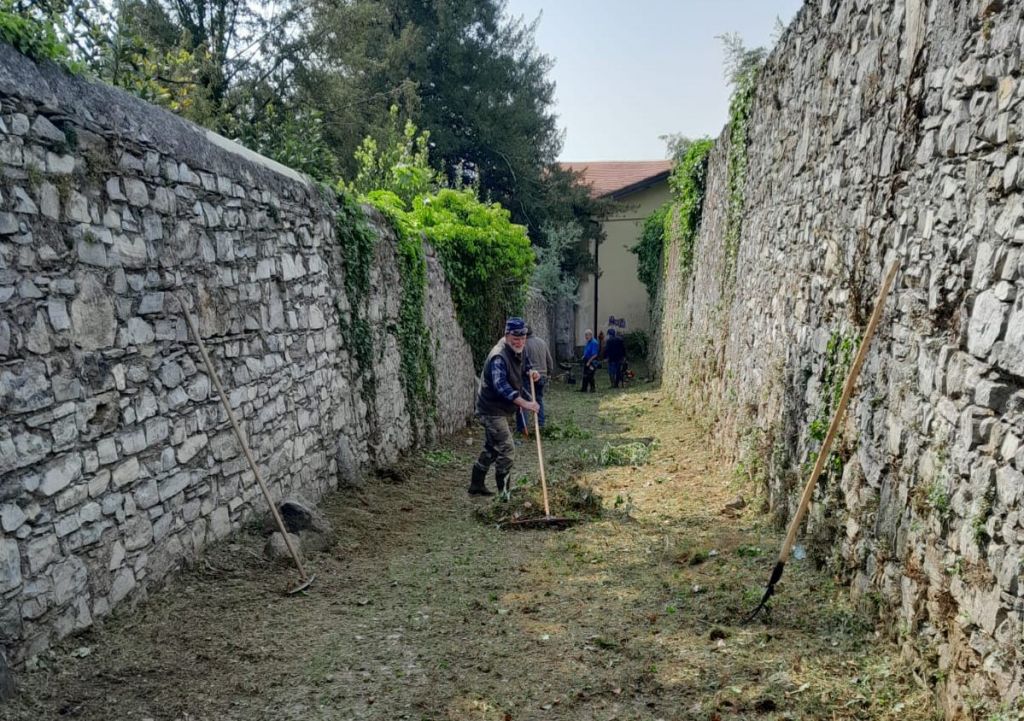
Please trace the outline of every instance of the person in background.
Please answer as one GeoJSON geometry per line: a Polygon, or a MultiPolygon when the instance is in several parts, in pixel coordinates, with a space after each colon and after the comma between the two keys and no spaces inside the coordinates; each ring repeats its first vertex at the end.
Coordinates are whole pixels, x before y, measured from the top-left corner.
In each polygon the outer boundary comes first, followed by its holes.
{"type": "Polygon", "coordinates": [[[483,449],[473,467],[468,493],[472,495],[489,496],[494,494],[486,488],[485,482],[490,466],[495,464],[497,489],[500,494],[508,487],[514,458],[514,443],[507,417],[520,410],[538,413],[539,405],[530,399],[528,384],[531,376],[536,383],[540,376],[532,367],[525,352],[527,333],[525,322],[519,317],[509,317],[506,322],[504,337],[494,346],[485,360],[479,381],[476,399],[476,416],[482,425],[485,433],[483,449]]]}
{"type": "MultiPolygon", "coordinates": [[[[538,423],[542,429],[545,424],[545,408],[543,398],[543,392],[551,373],[555,366],[554,362],[547,344],[544,340],[534,334],[532,326],[527,327],[526,352],[531,368],[540,374],[540,378],[535,383],[536,394],[534,400],[539,404],[538,423]]],[[[516,412],[516,423],[517,431],[525,437],[529,437],[529,420],[526,412],[521,409],[516,412]]]]}
{"type": "Polygon", "coordinates": [[[608,364],[608,370],[611,386],[613,388],[617,388],[621,386],[623,379],[624,362],[626,354],[624,340],[617,334],[615,329],[609,329],[607,333],[607,340],[605,346],[605,358],[608,364]]]}
{"type": "Polygon", "coordinates": [[[588,329],[584,333],[586,342],[584,347],[582,363],[583,371],[583,377],[580,392],[595,392],[596,388],[595,380],[596,364],[600,349],[598,341],[594,338],[592,330],[588,329]]]}

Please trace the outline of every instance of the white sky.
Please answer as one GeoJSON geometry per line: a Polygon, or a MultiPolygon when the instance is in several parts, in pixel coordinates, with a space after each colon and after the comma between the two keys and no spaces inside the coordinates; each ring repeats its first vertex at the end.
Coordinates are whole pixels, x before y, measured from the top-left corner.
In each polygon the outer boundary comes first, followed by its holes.
{"type": "Polygon", "coordinates": [[[718,35],[738,32],[747,47],[772,46],[777,17],[787,26],[802,5],[800,0],[621,0],[507,0],[507,14],[530,21],[542,14],[535,38],[539,49],[556,61],[551,75],[556,84],[556,112],[566,136],[560,161],[649,160],[665,158],[665,146],[659,135],[681,133],[689,137],[717,136],[727,120],[729,91],[724,75],[724,52],[718,35]]]}

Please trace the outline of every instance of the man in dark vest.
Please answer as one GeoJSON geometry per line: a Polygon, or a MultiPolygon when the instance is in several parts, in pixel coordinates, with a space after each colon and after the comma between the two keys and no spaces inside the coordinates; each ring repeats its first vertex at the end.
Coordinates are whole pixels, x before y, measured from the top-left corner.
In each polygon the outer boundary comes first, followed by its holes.
{"type": "Polygon", "coordinates": [[[484,447],[472,470],[471,482],[468,491],[470,495],[490,496],[494,494],[485,487],[485,480],[491,464],[496,465],[496,480],[498,492],[504,492],[509,485],[515,446],[507,417],[521,409],[527,412],[537,412],[540,406],[529,397],[529,377],[539,380],[539,373],[531,368],[529,360],[524,352],[527,336],[526,324],[521,318],[511,317],[506,321],[504,338],[493,347],[486,359],[480,376],[476,401],[476,416],[481,423],[485,432],[484,447]]]}

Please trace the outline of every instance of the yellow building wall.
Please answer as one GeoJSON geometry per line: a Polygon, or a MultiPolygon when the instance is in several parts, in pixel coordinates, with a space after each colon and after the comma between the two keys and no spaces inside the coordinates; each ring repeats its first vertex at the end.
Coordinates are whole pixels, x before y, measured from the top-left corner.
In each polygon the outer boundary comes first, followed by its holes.
{"type": "Polygon", "coordinates": [[[598,255],[600,271],[598,282],[598,325],[594,328],[594,280],[591,275],[582,282],[578,298],[576,317],[575,342],[578,347],[584,344],[584,330],[592,328],[596,336],[598,330],[607,332],[610,316],[627,321],[623,332],[638,330],[649,331],[648,299],[646,289],[637,276],[637,256],[628,250],[637,244],[644,220],[655,210],[670,199],[670,191],[666,180],[624,197],[619,201],[626,204],[625,210],[610,217],[603,225],[606,237],[600,245],[598,255]]]}

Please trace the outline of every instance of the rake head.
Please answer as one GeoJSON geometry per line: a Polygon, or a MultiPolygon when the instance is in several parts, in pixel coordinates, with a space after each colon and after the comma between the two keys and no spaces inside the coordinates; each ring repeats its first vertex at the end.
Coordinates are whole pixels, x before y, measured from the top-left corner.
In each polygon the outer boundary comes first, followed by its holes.
{"type": "Polygon", "coordinates": [[[785,561],[778,561],[774,567],[765,592],[759,604],[749,615],[744,618],[743,623],[746,624],[753,620],[762,609],[767,609],[767,603],[774,593],[776,584],[781,578],[785,565],[785,561]]]}

